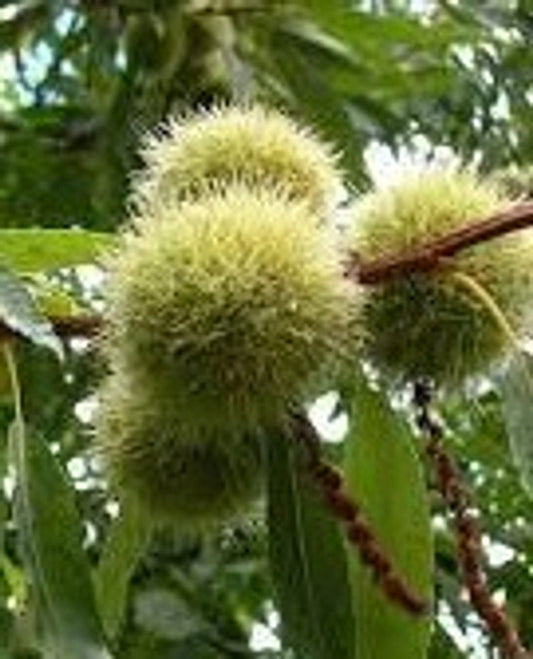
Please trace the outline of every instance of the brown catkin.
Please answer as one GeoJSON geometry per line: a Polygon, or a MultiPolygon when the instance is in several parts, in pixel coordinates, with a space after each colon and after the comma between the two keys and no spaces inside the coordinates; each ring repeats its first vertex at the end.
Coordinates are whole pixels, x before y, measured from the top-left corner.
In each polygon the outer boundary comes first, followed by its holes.
{"type": "Polygon", "coordinates": [[[349,542],[358,550],[361,560],[372,571],[377,585],[389,600],[393,602],[410,614],[418,616],[428,614],[429,604],[413,592],[402,577],[395,570],[386,552],[382,547],[372,528],[363,515],[357,503],[352,500],[345,488],[342,473],[321,458],[320,441],[313,426],[306,416],[300,412],[293,412],[291,418],[291,426],[293,434],[305,451],[307,457],[309,471],[322,495],[324,502],[340,523],[344,525],[345,534],[349,542]]]}
{"type": "Polygon", "coordinates": [[[461,480],[461,475],[454,461],[446,452],[443,442],[443,427],[431,416],[430,407],[432,397],[430,385],[424,381],[417,381],[414,388],[414,402],[416,409],[416,422],[420,431],[428,440],[426,452],[435,475],[436,485],[444,501],[454,514],[453,527],[456,539],[458,561],[462,577],[473,607],[486,625],[490,634],[500,650],[504,659],[525,659],[532,656],[523,646],[513,623],[502,609],[492,599],[483,565],[483,556],[481,544],[481,530],[473,511],[473,506],[470,494],[461,480]]]}

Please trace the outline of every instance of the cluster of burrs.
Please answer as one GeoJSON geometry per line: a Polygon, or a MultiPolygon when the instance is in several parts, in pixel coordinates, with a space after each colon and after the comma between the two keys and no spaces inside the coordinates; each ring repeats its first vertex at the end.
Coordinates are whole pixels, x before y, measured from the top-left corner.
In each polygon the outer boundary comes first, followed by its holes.
{"type": "Polygon", "coordinates": [[[169,121],[147,139],[142,152],[146,167],[134,177],[131,198],[132,213],[116,253],[107,260],[109,276],[103,348],[111,374],[102,388],[97,441],[112,484],[121,497],[133,497],[152,519],[196,529],[238,516],[255,501],[261,486],[261,439],[284,420],[288,399],[308,400],[333,385],[335,374],[356,354],[359,332],[355,286],[344,278],[333,217],[343,187],[333,152],[312,134],[281,113],[255,106],[219,108],[169,121]]]}
{"type": "MultiPolygon", "coordinates": [[[[254,502],[261,488],[261,443],[268,440],[269,429],[289,424],[296,439],[304,438],[309,457],[309,469],[333,514],[344,524],[346,534],[386,595],[413,615],[425,613],[429,606],[413,593],[395,569],[358,506],[347,496],[339,473],[321,459],[316,438],[305,416],[289,411],[289,401],[307,402],[348,376],[355,360],[367,360],[385,378],[397,384],[428,376],[443,389],[458,387],[470,376],[483,372],[519,339],[531,291],[532,234],[524,231],[466,249],[452,259],[441,258],[430,249],[423,265],[383,279],[373,277],[366,265],[394,255],[425,254],[424,246],[511,206],[512,200],[501,182],[484,180],[467,168],[434,169],[408,176],[393,186],[368,193],[351,205],[348,227],[341,230],[348,188],[332,149],[286,115],[256,106],[218,108],[168,121],[146,140],[142,155],[146,166],[133,178],[129,220],[116,253],[107,260],[109,276],[103,350],[111,373],[102,388],[97,442],[112,485],[121,497],[133,497],[150,518],[196,529],[238,516],[254,502]]],[[[513,636],[477,586],[471,589],[474,606],[491,614],[490,628],[511,647],[513,636]]],[[[448,502],[456,488],[455,473],[432,438],[438,477],[448,502]],[[441,482],[445,471],[452,469],[451,481],[441,482]]],[[[472,533],[460,545],[463,565],[475,563],[472,533]]],[[[458,523],[462,533],[471,521],[465,510],[458,523]]],[[[464,574],[472,583],[481,576],[475,569],[464,574]]],[[[421,427],[434,435],[427,414],[421,427]]]]}

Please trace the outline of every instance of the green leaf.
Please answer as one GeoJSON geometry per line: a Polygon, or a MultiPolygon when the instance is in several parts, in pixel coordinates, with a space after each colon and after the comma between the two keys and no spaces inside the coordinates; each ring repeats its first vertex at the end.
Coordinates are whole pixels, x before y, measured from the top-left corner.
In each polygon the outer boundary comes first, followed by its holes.
{"type": "Polygon", "coordinates": [[[17,476],[17,492],[15,510],[15,521],[20,534],[25,567],[32,584],[32,592],[36,598],[44,657],[52,659],[111,659],[104,645],[103,635],[96,612],[88,563],[82,549],[82,528],[76,507],[73,490],[45,443],[35,435],[27,436],[27,429],[19,419],[11,425],[10,440],[17,476]]]}
{"type": "MultiPolygon", "coordinates": [[[[394,566],[418,594],[430,600],[432,596],[433,549],[429,505],[423,474],[408,428],[392,411],[385,396],[371,389],[364,378],[360,375],[351,394],[350,408],[352,425],[346,445],[345,470],[348,488],[364,512],[382,545],[393,561],[394,566]]],[[[356,614],[356,659],[421,659],[426,657],[430,634],[430,620],[413,617],[387,600],[376,586],[370,572],[352,551],[350,563],[353,588],[353,601],[356,614]]]]}
{"type": "Polygon", "coordinates": [[[74,316],[83,314],[85,310],[79,305],[73,296],[63,288],[53,282],[39,279],[36,283],[33,290],[33,295],[37,305],[41,312],[47,317],[56,319],[74,316]]]}
{"type": "Polygon", "coordinates": [[[502,406],[511,452],[516,466],[519,471],[523,487],[529,494],[533,496],[533,356],[523,351],[517,351],[511,360],[505,373],[501,384],[502,398],[502,406]]]}
{"type": "Polygon", "coordinates": [[[351,606],[346,554],[338,525],[329,515],[308,477],[302,470],[302,462],[292,438],[280,435],[268,438],[268,496],[269,550],[271,570],[281,615],[285,639],[299,657],[307,659],[353,659],[354,623],[351,606]]]}
{"type": "Polygon", "coordinates": [[[93,262],[107,249],[113,246],[115,239],[113,234],[100,233],[77,229],[55,229],[29,228],[27,229],[6,229],[0,230],[0,264],[19,273],[27,273],[54,269],[93,262]]]}
{"type": "Polygon", "coordinates": [[[108,536],[95,576],[95,589],[100,615],[108,638],[113,639],[117,636],[124,616],[128,595],[129,581],[150,538],[150,526],[141,521],[136,509],[132,504],[123,508],[108,536]]]}
{"type": "Polygon", "coordinates": [[[50,349],[56,353],[60,359],[64,356],[61,342],[55,334],[52,325],[39,311],[31,295],[18,277],[8,270],[0,266],[0,321],[14,331],[29,339],[36,344],[50,349]]]}

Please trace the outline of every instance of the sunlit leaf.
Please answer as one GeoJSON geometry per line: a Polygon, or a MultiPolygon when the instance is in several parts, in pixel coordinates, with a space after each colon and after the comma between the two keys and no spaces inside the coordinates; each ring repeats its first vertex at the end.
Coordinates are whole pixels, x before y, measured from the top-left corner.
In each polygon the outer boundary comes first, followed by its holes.
{"type": "Polygon", "coordinates": [[[111,234],[92,232],[79,229],[29,229],[0,229],[0,264],[18,273],[28,273],[38,271],[43,271],[93,262],[99,258],[105,250],[113,246],[116,238],[111,234]]]}
{"type": "Polygon", "coordinates": [[[63,348],[50,323],[39,311],[36,304],[26,288],[17,276],[4,267],[0,266],[0,321],[8,327],[38,345],[51,349],[61,358],[63,354],[63,348]]]}

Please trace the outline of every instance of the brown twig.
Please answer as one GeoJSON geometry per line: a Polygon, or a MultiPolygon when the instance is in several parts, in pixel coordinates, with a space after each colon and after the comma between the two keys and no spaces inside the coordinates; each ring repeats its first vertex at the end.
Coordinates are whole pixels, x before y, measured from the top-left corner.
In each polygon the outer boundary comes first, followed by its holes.
{"type": "Polygon", "coordinates": [[[386,552],[381,546],[370,524],[364,517],[359,507],[346,492],[342,476],[338,470],[323,460],[321,456],[320,441],[313,426],[304,413],[293,411],[291,417],[292,433],[306,451],[309,470],[323,497],[324,501],[335,516],[344,526],[347,539],[358,551],[363,562],[372,570],[376,583],[388,598],[413,616],[428,615],[430,607],[427,602],[415,594],[395,570],[386,552]]]}
{"type": "Polygon", "coordinates": [[[428,439],[426,451],[434,472],[437,487],[444,501],[454,515],[454,532],[456,537],[458,560],[464,583],[467,589],[471,603],[482,620],[484,620],[491,635],[499,647],[505,659],[523,659],[532,657],[523,646],[514,625],[503,610],[492,599],[483,565],[480,527],[474,512],[470,494],[461,479],[460,473],[454,461],[447,453],[443,444],[443,428],[432,416],[429,409],[432,396],[430,387],[427,382],[420,381],[415,384],[414,401],[417,411],[416,422],[419,429],[428,439]]]}
{"type": "Polygon", "coordinates": [[[98,335],[102,328],[103,322],[100,316],[93,314],[85,314],[81,315],[68,317],[51,317],[50,320],[57,335],[64,338],[80,338],[85,337],[89,338],[98,335]]]}
{"type": "Polygon", "coordinates": [[[475,222],[419,246],[407,252],[387,255],[373,260],[362,261],[357,254],[352,254],[346,266],[345,275],[364,285],[374,285],[400,276],[417,272],[427,272],[437,269],[443,261],[465,249],[521,229],[533,226],[533,202],[522,202],[486,218],[475,222]]]}
{"type": "MultiPolygon", "coordinates": [[[[102,326],[102,319],[99,315],[85,314],[74,316],[70,316],[58,317],[50,316],[49,320],[56,334],[60,337],[65,339],[70,338],[90,338],[98,334],[102,326]]],[[[7,325],[0,322],[0,342],[16,338],[19,334],[7,325]]]]}

